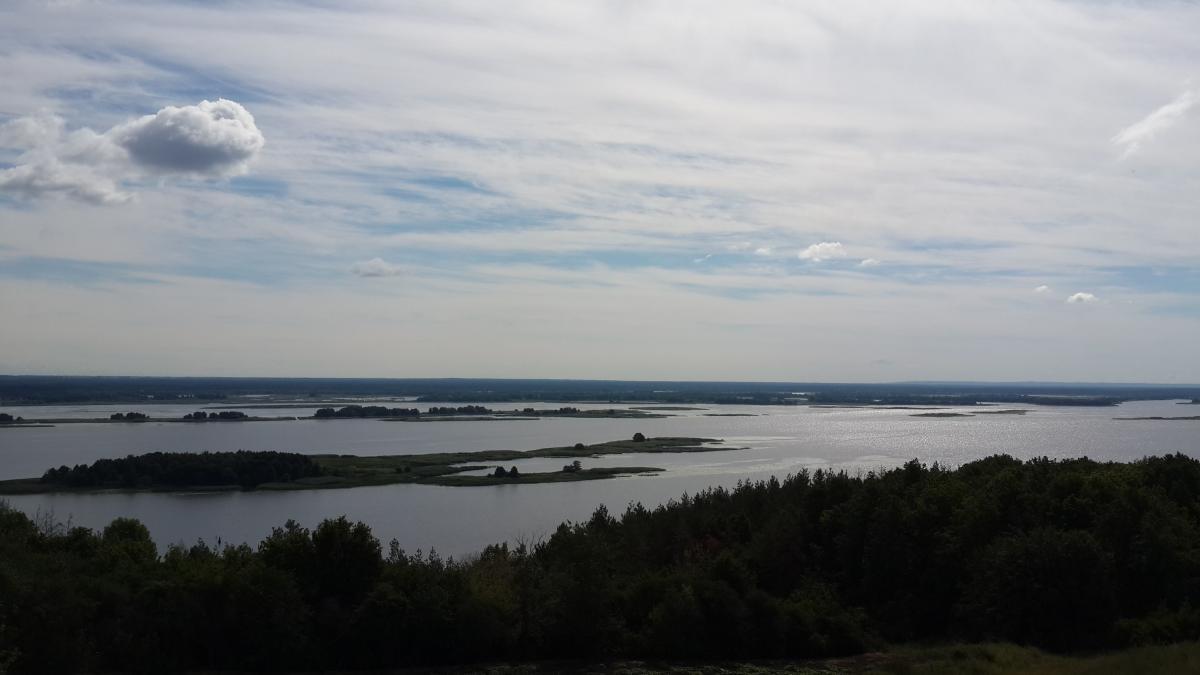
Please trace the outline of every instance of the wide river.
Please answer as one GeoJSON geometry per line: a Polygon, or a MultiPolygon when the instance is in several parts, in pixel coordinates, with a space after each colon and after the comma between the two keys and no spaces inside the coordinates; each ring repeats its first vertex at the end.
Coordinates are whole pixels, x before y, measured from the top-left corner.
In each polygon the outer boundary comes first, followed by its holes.
{"type": "MultiPolygon", "coordinates": [[[[48,468],[152,451],[257,450],[374,455],[503,449],[521,450],[623,439],[639,431],[647,436],[719,437],[732,449],[709,453],[612,456],[585,460],[584,466],[657,466],[668,470],[662,474],[573,483],[468,487],[410,485],[284,492],[55,494],[6,497],[9,504],[35,516],[99,529],[119,515],[144,521],[160,544],[198,541],[254,544],[290,518],[311,527],[326,517],[342,515],[368,523],[385,543],[394,537],[406,551],[435,549],[443,555],[462,556],[501,541],[535,541],[549,535],[562,520],[584,520],[599,504],[618,514],[634,501],[650,506],[707,488],[819,468],[867,471],[894,466],[913,458],[952,466],[1000,452],[1024,458],[1039,456],[1126,460],[1176,451],[1200,458],[1200,421],[1126,421],[1115,417],[1197,415],[1200,408],[1171,401],[1135,401],[1113,408],[1002,406],[993,409],[1026,409],[1027,414],[942,418],[913,417],[914,410],[704,405],[702,410],[670,411],[671,417],[656,419],[557,419],[488,421],[388,422],[377,420],[300,420],[256,422],[102,424],[76,423],[44,428],[0,428],[0,479],[36,476],[48,468]]],[[[3,412],[32,418],[98,418],[130,406],[7,407],[3,412]]],[[[178,417],[195,406],[158,405],[133,407],[158,417],[178,417]]],[[[524,471],[558,469],[565,460],[532,459],[515,462],[524,471]]],[[[312,415],[314,408],[243,410],[259,416],[312,415]]],[[[492,409],[559,407],[555,404],[490,404],[492,409]]]]}

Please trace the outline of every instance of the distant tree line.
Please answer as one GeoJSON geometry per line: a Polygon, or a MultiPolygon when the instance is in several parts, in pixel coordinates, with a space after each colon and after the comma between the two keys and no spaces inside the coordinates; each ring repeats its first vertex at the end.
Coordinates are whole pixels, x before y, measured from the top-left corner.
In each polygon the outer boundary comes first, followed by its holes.
{"type": "Polygon", "coordinates": [[[891,471],[859,475],[822,471],[710,490],[651,509],[632,504],[619,518],[600,507],[586,522],[565,525],[534,547],[498,545],[459,561],[382,546],[367,526],[338,517],[309,530],[291,521],[256,546],[173,546],[161,557],[143,525],[119,518],[101,532],[36,524],[19,511],[0,510],[0,661],[7,655],[15,672],[345,670],[528,659],[816,657],[861,652],[885,643],[1002,640],[1070,651],[1194,639],[1200,632],[1200,461],[1174,455],[1122,464],[993,456],[953,470],[912,462],[891,471]]]}
{"type": "Polygon", "coordinates": [[[527,407],[522,410],[522,414],[533,415],[551,416],[558,414],[566,415],[567,414],[576,414],[580,412],[580,409],[573,407],[565,406],[555,410],[541,410],[530,407],[527,407]]]}
{"type": "Polygon", "coordinates": [[[232,452],[176,453],[157,452],[114,459],[100,459],[90,465],[63,466],[46,471],[40,480],[44,483],[80,488],[124,488],[181,487],[236,485],[249,489],[268,482],[287,481],[322,475],[321,467],[307,455],[266,451],[237,451],[232,452]]]}
{"type": "MultiPolygon", "coordinates": [[[[418,417],[422,414],[419,409],[395,408],[388,408],[384,406],[372,406],[351,405],[336,409],[329,407],[318,409],[313,416],[317,418],[351,418],[378,417],[382,418],[393,417],[418,417]]],[[[489,414],[493,411],[485,407],[472,405],[457,407],[430,407],[425,414],[436,416],[463,414],[479,415],[484,414],[489,414]]]]}
{"type": "Polygon", "coordinates": [[[873,400],[914,401],[932,396],[958,396],[976,401],[1015,403],[1020,396],[1098,396],[1124,400],[1200,398],[1199,387],[1009,383],[914,382],[883,384],[746,382],[658,382],[574,380],[420,379],[226,378],[24,376],[0,376],[0,403],[21,403],[216,401],[266,394],[278,398],[341,400],[351,397],[383,397],[414,396],[418,402],[453,402],[474,403],[524,401],[578,402],[583,401],[632,401],[680,404],[727,402],[745,404],[788,404],[807,394],[816,394],[826,401],[869,402],[873,400]]]}
{"type": "Polygon", "coordinates": [[[476,415],[489,414],[493,411],[483,406],[470,405],[458,407],[430,407],[427,414],[432,415],[443,415],[466,414],[476,415]]]}
{"type": "Polygon", "coordinates": [[[110,420],[117,421],[127,421],[131,422],[142,421],[149,419],[147,414],[139,412],[133,412],[119,413],[110,414],[110,420]]]}
{"type": "Polygon", "coordinates": [[[13,415],[6,413],[0,413],[0,424],[3,424],[16,422],[20,422],[24,421],[24,418],[19,416],[15,417],[13,415]]]}
{"type": "Polygon", "coordinates": [[[198,411],[191,413],[185,414],[182,419],[192,421],[217,421],[244,420],[249,417],[246,413],[239,411],[228,410],[226,411],[212,412],[198,411]]]}
{"type": "Polygon", "coordinates": [[[382,406],[372,406],[350,405],[335,410],[329,407],[318,409],[313,416],[317,418],[351,418],[374,417],[417,417],[421,414],[418,409],[390,408],[382,406]]]}

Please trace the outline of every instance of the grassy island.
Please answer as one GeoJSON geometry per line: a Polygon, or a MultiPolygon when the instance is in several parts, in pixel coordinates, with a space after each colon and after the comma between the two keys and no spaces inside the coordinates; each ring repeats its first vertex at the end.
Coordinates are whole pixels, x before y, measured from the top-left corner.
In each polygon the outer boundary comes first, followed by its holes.
{"type": "Polygon", "coordinates": [[[524,473],[509,471],[487,475],[460,475],[516,460],[541,457],[573,459],[633,453],[682,453],[730,450],[714,439],[665,437],[515,451],[508,450],[380,456],[324,455],[272,452],[151,453],[114,459],[100,459],[90,465],[64,466],[47,470],[42,477],[0,481],[0,494],[29,494],[68,491],[100,491],[104,490],[153,491],[262,489],[267,490],[327,489],[411,483],[457,486],[476,486],[562,482],[603,479],[621,475],[656,473],[663,469],[637,466],[583,468],[579,462],[569,463],[559,471],[524,473]]]}

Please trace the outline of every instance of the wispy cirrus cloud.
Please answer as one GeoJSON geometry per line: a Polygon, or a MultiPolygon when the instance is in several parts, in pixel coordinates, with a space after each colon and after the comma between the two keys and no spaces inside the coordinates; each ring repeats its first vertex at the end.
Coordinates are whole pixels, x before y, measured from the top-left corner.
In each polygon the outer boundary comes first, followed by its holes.
{"type": "Polygon", "coordinates": [[[1172,101],[1160,107],[1139,121],[1123,129],[1111,138],[1112,143],[1122,149],[1121,159],[1127,158],[1140,150],[1143,145],[1179,122],[1200,100],[1200,91],[1188,89],[1172,101]]]}
{"type": "MultiPolygon", "coordinates": [[[[1191,98],[1172,97],[1200,63],[1200,6],[1190,3],[965,3],[919,0],[901,12],[863,0],[811,5],[700,0],[685,22],[673,3],[545,2],[408,4],[365,1],[206,3],[179,0],[54,3],[17,0],[0,4],[0,173],[0,240],[13,256],[169,265],[171,280],[118,293],[82,295],[79,286],[115,273],[102,266],[69,290],[38,274],[37,313],[9,299],[2,369],[55,362],[46,346],[65,339],[85,304],[90,334],[124,335],[139,320],[187,342],[186,326],[258,326],[266,336],[301,322],[315,336],[329,337],[319,320],[282,311],[319,296],[345,317],[379,316],[379,329],[356,336],[366,356],[372,339],[404,332],[430,352],[452,348],[465,355],[433,374],[582,375],[872,378],[871,363],[883,352],[897,365],[889,377],[999,377],[1150,378],[1132,365],[1179,378],[1196,319],[1115,301],[1146,290],[1182,307],[1200,296],[1190,277],[1150,278],[1155,269],[1200,269],[1200,206],[1192,196],[1200,173],[1200,135],[1191,98]],[[631,311],[705,336],[661,359],[621,329],[631,311]],[[1017,330],[1041,345],[996,357],[971,349],[1017,330]],[[487,330],[512,359],[490,361],[453,342],[487,330]],[[800,331],[829,340],[821,358],[800,353],[772,337],[800,331]],[[213,278],[245,282],[236,303],[179,303],[178,297],[213,298],[213,278]],[[1150,348],[1161,360],[1096,358],[1133,348],[1132,332],[1175,345],[1150,348]],[[1104,312],[1063,311],[1068,289],[1094,289],[1104,312]],[[431,319],[415,331],[393,312],[395,294],[413,291],[411,309],[431,319]],[[1103,159],[1135,147],[1139,160],[1156,151],[1154,168],[1103,159]],[[898,345],[929,345],[932,338],[954,345],[933,357],[898,345]],[[405,282],[365,284],[358,276],[395,277],[402,262],[405,282]],[[236,110],[219,110],[222,98],[252,113],[253,130],[236,110]],[[1106,273],[1122,265],[1145,276],[1106,273]],[[1079,316],[1095,323],[1080,337],[1079,316]],[[541,318],[539,332],[519,328],[541,318]]],[[[314,342],[295,355],[248,363],[382,374],[367,358],[316,364],[314,342]]],[[[102,363],[142,368],[126,341],[114,337],[102,363]]],[[[408,373],[430,367],[400,357],[391,368],[408,373]]],[[[199,357],[187,367],[228,367],[199,357]]]]}

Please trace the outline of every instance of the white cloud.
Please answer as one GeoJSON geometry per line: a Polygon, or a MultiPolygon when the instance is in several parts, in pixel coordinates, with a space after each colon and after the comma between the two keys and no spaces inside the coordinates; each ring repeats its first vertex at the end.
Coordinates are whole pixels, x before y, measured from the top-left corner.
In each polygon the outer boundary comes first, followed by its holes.
{"type": "Polygon", "coordinates": [[[815,262],[820,262],[828,259],[845,257],[846,253],[843,246],[840,242],[820,242],[822,243],[813,244],[799,252],[798,257],[804,260],[809,260],[815,262]]]}
{"type": "Polygon", "coordinates": [[[14,119],[0,126],[0,147],[21,149],[15,165],[0,171],[0,192],[32,200],[44,195],[57,194],[96,204],[110,204],[128,201],[131,196],[119,189],[113,176],[121,173],[120,162],[123,152],[113,146],[103,137],[88,129],[66,133],[63,119],[53,114],[44,113],[34,116],[14,119]]]}
{"type": "Polygon", "coordinates": [[[350,272],[355,275],[368,278],[397,276],[403,273],[403,268],[389,263],[378,257],[372,259],[355,263],[350,268],[350,272]]]}
{"type": "Polygon", "coordinates": [[[0,170],[0,193],[6,192],[27,199],[35,199],[48,194],[61,194],[94,204],[113,204],[127,202],[131,196],[119,190],[112,180],[98,174],[86,166],[75,164],[64,164],[54,159],[19,165],[10,169],[0,170]]]}
{"type": "Polygon", "coordinates": [[[862,260],[859,264],[860,267],[872,267],[880,265],[882,263],[878,259],[872,258],[867,258],[862,260]]]}
{"type": "Polygon", "coordinates": [[[0,125],[0,147],[13,147],[30,148],[42,146],[55,142],[59,139],[63,131],[64,123],[61,117],[47,113],[35,116],[21,117],[0,125]]]}
{"type": "Polygon", "coordinates": [[[693,262],[697,264],[703,263],[712,258],[712,254],[707,254],[693,260],[693,262]]]}
{"type": "Polygon", "coordinates": [[[220,178],[245,173],[249,162],[261,151],[265,141],[248,111],[236,102],[221,99],[184,107],[168,106],[157,113],[117,125],[103,134],[84,127],[67,133],[63,118],[49,114],[19,118],[0,125],[0,148],[14,148],[20,151],[14,166],[0,171],[0,191],[31,200],[58,194],[97,204],[113,204],[129,201],[132,196],[119,187],[122,180],[180,174],[206,178],[220,178]]]}
{"type": "Polygon", "coordinates": [[[118,145],[126,149],[133,163],[152,172],[180,173],[222,177],[244,173],[248,162],[262,150],[265,141],[252,116],[244,107],[234,101],[219,99],[215,101],[205,100],[196,105],[178,107],[169,105],[156,113],[114,127],[107,135],[118,145]]]}
{"type": "Polygon", "coordinates": [[[1085,292],[1077,292],[1067,298],[1066,302],[1071,304],[1084,303],[1093,303],[1098,301],[1098,299],[1094,294],[1085,292]]]}
{"type": "MultiPolygon", "coordinates": [[[[1150,378],[1154,373],[1200,381],[1200,365],[1180,338],[1197,335],[1196,314],[1153,312],[1169,295],[1154,293],[1135,309],[1114,302],[1105,287],[1138,284],[1139,275],[1113,277],[1116,268],[1196,269],[1200,264],[1200,201],[1194,198],[1200,160],[1196,104],[1135,155],[1169,149],[1155,172],[1111,161],[1125,149],[1108,139],[1194,84],[1200,4],[1135,2],[917,3],[896,12],[864,0],[830,3],[702,2],[686,23],[671,3],[412,3],[217,3],[104,0],[49,13],[39,1],[0,3],[0,120],[52,109],[65,118],[12,126],[12,147],[53,149],[47,161],[9,176],[0,204],[0,256],[141,259],[220,276],[236,269],[279,293],[268,306],[290,310],[312,294],[383,317],[394,298],[320,285],[330,259],[348,279],[352,262],[404,250],[406,275],[365,285],[415,287],[431,319],[419,353],[453,348],[455,337],[497,329],[496,344],[528,358],[443,363],[443,374],[520,376],[523,363],[547,373],[669,375],[878,377],[853,365],[887,353],[898,377],[1150,378]],[[268,196],[153,179],[180,173],[139,164],[105,130],[150,112],[222,96],[245,103],[269,141],[251,168],[285,187],[268,196]],[[642,364],[617,328],[629,314],[662,306],[683,307],[666,318],[713,341],[642,364]],[[844,362],[773,339],[787,320],[826,337],[844,362]],[[502,327],[513,318],[541,317],[540,303],[576,319],[535,334],[502,327]],[[810,242],[849,240],[845,259],[809,264],[794,258],[810,242]],[[629,249],[662,264],[594,268],[578,262],[629,249]],[[754,246],[714,267],[686,262],[740,241],[754,246]],[[993,358],[976,358],[997,336],[1036,336],[993,358]],[[1098,354],[1135,354],[1138,342],[1178,340],[1149,358],[1091,358],[1098,354]],[[560,276],[534,284],[514,262],[540,260],[560,276]],[[1061,308],[1070,287],[1104,292],[1097,304],[1061,308]],[[691,275],[679,296],[663,271],[682,260],[691,275]],[[127,208],[96,209],[115,190],[141,193],[127,208]],[[877,253],[904,273],[875,274],[859,262],[877,253]],[[1103,308],[1085,336],[1077,334],[1076,310],[1103,308]],[[709,331],[713,317],[760,330],[709,331]],[[46,194],[45,203],[12,205],[4,197],[46,194]],[[802,274],[824,266],[852,267],[860,274],[802,274]],[[1032,294],[1039,278],[1057,278],[1052,292],[1032,294]],[[748,292],[702,295],[698,285],[748,292]],[[513,276],[488,276],[485,259],[513,276]],[[885,15],[887,31],[861,18],[885,15]],[[586,326],[587,345],[569,337],[586,326]],[[67,138],[84,123],[94,131],[67,138]]],[[[127,326],[158,319],[162,308],[129,301],[164,289],[144,288],[103,303],[61,302],[75,290],[54,286],[36,303],[1,305],[27,338],[4,350],[8,370],[93,362],[114,370],[140,368],[158,336],[130,337],[127,326]],[[112,326],[112,358],[99,359],[92,328],[112,326]],[[126,320],[71,318],[101,307],[126,320]]],[[[258,323],[267,336],[298,324],[322,334],[329,320],[262,311],[243,294],[233,303],[163,303],[186,322],[238,332],[258,323]],[[234,308],[252,321],[230,322],[234,308]]],[[[244,350],[251,362],[305,372],[312,359],[244,350]]],[[[0,148],[0,172],[42,160],[0,148]]],[[[188,368],[231,368],[206,346],[188,368]]],[[[1195,308],[1197,294],[1182,284],[1169,302],[1195,308]]]]}
{"type": "Polygon", "coordinates": [[[1034,288],[1033,292],[1039,294],[1043,294],[1047,293],[1051,290],[1049,286],[1045,285],[1040,285],[1034,288]]]}
{"type": "Polygon", "coordinates": [[[772,255],[773,251],[771,247],[760,247],[754,250],[754,254],[758,256],[768,257],[772,255]]]}
{"type": "Polygon", "coordinates": [[[1120,131],[1111,139],[1114,144],[1123,147],[1122,159],[1127,158],[1139,150],[1144,143],[1153,139],[1156,135],[1177,123],[1200,99],[1200,94],[1193,90],[1187,90],[1170,103],[1162,106],[1141,120],[1120,131]]]}

